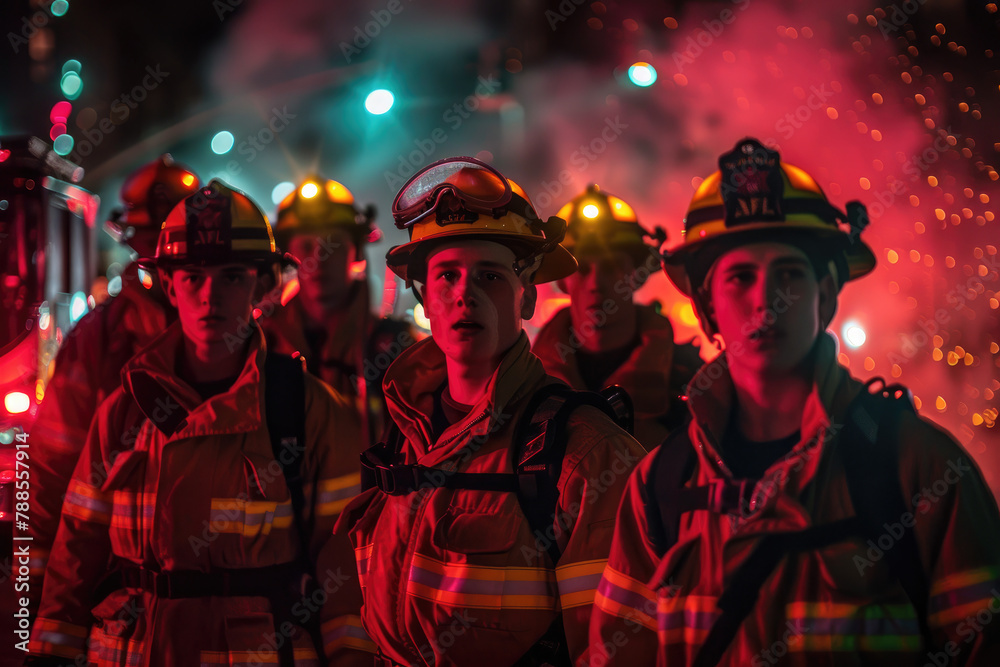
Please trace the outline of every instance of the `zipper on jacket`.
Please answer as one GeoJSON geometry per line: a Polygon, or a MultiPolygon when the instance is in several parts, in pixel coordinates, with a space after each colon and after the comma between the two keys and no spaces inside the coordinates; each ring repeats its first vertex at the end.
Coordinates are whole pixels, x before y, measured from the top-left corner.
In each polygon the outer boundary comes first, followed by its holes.
{"type": "Polygon", "coordinates": [[[469,431],[474,426],[489,416],[490,412],[488,411],[484,411],[459,432],[450,437],[446,440],[441,442],[436,443],[429,449],[436,449],[440,446],[448,444],[452,442],[469,431]]]}

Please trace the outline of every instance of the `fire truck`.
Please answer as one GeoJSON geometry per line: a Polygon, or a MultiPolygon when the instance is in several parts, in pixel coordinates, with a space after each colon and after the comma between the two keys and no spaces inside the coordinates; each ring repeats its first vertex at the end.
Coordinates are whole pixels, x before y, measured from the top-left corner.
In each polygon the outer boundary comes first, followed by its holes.
{"type": "Polygon", "coordinates": [[[83,169],[57,155],[47,143],[35,137],[0,137],[0,525],[7,524],[3,532],[8,532],[15,513],[15,484],[19,468],[28,463],[27,451],[18,455],[30,438],[29,429],[45,391],[45,386],[60,342],[73,326],[92,306],[91,290],[96,262],[95,222],[99,204],[98,197],[77,185],[83,177],[83,169]]]}

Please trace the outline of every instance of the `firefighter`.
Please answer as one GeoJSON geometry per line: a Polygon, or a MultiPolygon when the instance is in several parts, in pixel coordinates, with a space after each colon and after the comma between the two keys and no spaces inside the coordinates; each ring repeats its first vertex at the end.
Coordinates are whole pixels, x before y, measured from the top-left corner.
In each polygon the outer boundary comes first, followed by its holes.
{"type": "Polygon", "coordinates": [[[859,235],[869,221],[862,203],[849,202],[844,213],[832,205],[809,173],[781,161],[778,153],[747,137],[719,159],[719,169],[699,185],[686,215],[684,242],[664,256],[666,274],[694,303],[705,333],[725,346],[722,354],[698,373],[687,393],[691,417],[688,428],[676,431],[634,471],[620,508],[611,556],[598,591],[591,626],[591,664],[728,665],[880,665],[955,664],[994,665],[999,661],[998,626],[976,625],[976,615],[1000,608],[1000,517],[994,500],[971,456],[946,433],[916,415],[904,387],[860,384],[838,363],[836,341],[825,331],[835,313],[840,288],[871,271],[877,260],[859,235]]]}
{"type": "MultiPolygon", "coordinates": [[[[31,432],[32,447],[31,520],[29,533],[32,538],[32,601],[37,604],[49,551],[54,540],[64,496],[98,405],[121,385],[121,369],[131,357],[156,337],[176,317],[165,297],[147,276],[144,285],[137,263],[133,261],[121,273],[121,292],[81,319],[62,342],[46,392],[31,432]]],[[[150,256],[155,249],[160,225],[175,204],[198,190],[199,181],[194,172],[165,154],[126,177],[121,189],[122,208],[114,210],[104,229],[116,240],[142,256],[150,256]]]]}
{"type": "Polygon", "coordinates": [[[266,312],[260,321],[271,349],[287,354],[298,352],[305,356],[308,369],[342,394],[356,400],[363,415],[368,440],[372,445],[381,434],[386,416],[381,391],[381,380],[392,359],[416,340],[414,330],[403,321],[371,313],[369,286],[363,271],[366,245],[381,237],[374,221],[375,209],[370,205],[362,211],[357,206],[353,195],[342,183],[311,175],[279,204],[275,226],[276,243],[298,260],[298,293],[269,317],[266,312]]]}
{"type": "Polygon", "coordinates": [[[585,191],[561,208],[557,215],[568,222],[567,235],[563,245],[574,254],[579,264],[578,272],[559,281],[560,288],[570,296],[570,305],[556,313],[539,332],[532,348],[549,374],[557,377],[576,389],[596,391],[615,383],[626,390],[635,405],[635,438],[649,450],[660,444],[670,429],[683,420],[683,405],[678,399],[683,383],[693,375],[693,369],[674,372],[675,345],[670,320],[658,314],[655,307],[635,303],[634,294],[651,274],[660,269],[658,249],[646,244],[645,237],[665,241],[665,234],[660,228],[651,234],[641,227],[631,205],[591,184],[585,191]]]}
{"type": "Polygon", "coordinates": [[[545,373],[521,326],[534,312],[537,284],[563,278],[576,269],[572,255],[558,244],[566,223],[554,217],[543,223],[520,187],[483,162],[465,157],[445,159],[421,170],[398,192],[392,208],[396,226],[409,231],[410,241],[387,252],[387,266],[416,289],[431,322],[431,335],[400,354],[383,380],[387,405],[394,424],[385,443],[364,454],[365,473],[374,484],[347,508],[328,549],[347,533],[355,555],[365,603],[360,613],[334,605],[326,610],[323,635],[328,648],[351,646],[379,651],[377,664],[469,665],[485,661],[492,665],[567,663],[584,652],[594,591],[610,545],[614,511],[629,472],[644,452],[638,444],[596,407],[587,405],[553,416],[541,432],[526,427],[540,397],[568,388],[545,373]]]}
{"type": "Polygon", "coordinates": [[[302,369],[300,361],[268,354],[252,315],[253,302],[275,286],[279,257],[267,219],[251,199],[215,179],[172,209],[164,223],[154,255],[143,263],[154,268],[179,319],[125,366],[122,385],[99,409],[68,490],[30,645],[35,664],[47,665],[84,659],[99,665],[315,664],[317,654],[310,628],[323,598],[337,586],[336,574],[317,573],[317,587],[307,586],[305,576],[358,482],[359,419],[348,401],[302,369]]]}

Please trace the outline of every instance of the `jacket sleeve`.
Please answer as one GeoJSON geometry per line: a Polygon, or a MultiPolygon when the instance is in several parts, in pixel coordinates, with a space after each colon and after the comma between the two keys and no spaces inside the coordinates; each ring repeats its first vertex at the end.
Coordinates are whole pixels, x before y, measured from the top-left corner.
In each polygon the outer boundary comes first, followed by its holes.
{"type": "Polygon", "coordinates": [[[109,426],[120,422],[112,416],[124,417],[119,393],[108,399],[102,406],[88,435],[85,446],[69,482],[61,517],[49,560],[38,616],[33,626],[29,650],[30,654],[75,659],[86,651],[86,642],[92,620],[91,611],[97,601],[94,597],[98,584],[106,574],[111,551],[109,528],[112,521],[114,498],[106,483],[112,467],[108,449],[103,444],[128,440],[111,436],[109,426]]]}
{"type": "Polygon", "coordinates": [[[956,664],[983,665],[1000,664],[1000,624],[988,622],[1000,612],[1000,514],[995,500],[972,456],[946,434],[922,419],[907,416],[900,429],[900,449],[904,472],[901,480],[908,505],[912,504],[912,516],[901,516],[901,523],[913,525],[929,585],[928,622],[936,650],[944,650],[950,660],[956,658],[956,664]],[[916,474],[906,474],[907,467],[916,474]]]}
{"type": "Polygon", "coordinates": [[[631,474],[618,511],[609,559],[601,577],[589,626],[589,646],[588,659],[591,664],[624,665],[654,664],[657,656],[658,638],[657,634],[656,593],[650,587],[659,559],[649,541],[646,510],[646,480],[657,449],[654,449],[631,474]]]}
{"type": "MultiPolygon", "coordinates": [[[[100,386],[100,355],[94,352],[102,349],[100,331],[100,313],[95,312],[78,323],[63,342],[56,359],[55,370],[30,432],[32,476],[30,491],[31,515],[29,534],[32,538],[31,575],[34,581],[41,582],[60,521],[60,514],[68,485],[87,438],[88,430],[98,405],[100,386]]],[[[36,605],[41,592],[40,585],[32,598],[36,605]]]]}
{"type": "MultiPolygon", "coordinates": [[[[363,441],[360,418],[352,403],[320,380],[307,375],[307,391],[315,397],[307,405],[307,422],[313,435],[310,444],[316,459],[312,498],[310,556],[314,559],[316,583],[325,593],[320,611],[320,632],[323,643],[322,650],[332,666],[372,665],[374,646],[360,624],[361,592],[353,549],[344,528],[343,533],[334,535],[334,528],[343,513],[349,509],[360,492],[360,455],[366,445],[363,441]]],[[[351,522],[344,520],[339,523],[346,526],[351,522]]]]}
{"type": "Polygon", "coordinates": [[[321,631],[323,642],[323,650],[330,667],[367,667],[372,664],[376,646],[364,629],[361,617],[363,598],[359,570],[359,558],[348,535],[351,526],[364,514],[377,490],[372,489],[355,499],[342,513],[333,535],[325,544],[318,559],[319,579],[336,580],[335,591],[326,598],[321,613],[321,631]]]}
{"type": "Polygon", "coordinates": [[[609,424],[602,432],[587,424],[571,431],[570,437],[582,437],[594,443],[570,470],[564,472],[565,485],[560,494],[557,510],[557,529],[561,523],[569,529],[561,536],[566,540],[556,570],[556,574],[564,627],[570,654],[574,661],[580,660],[587,650],[589,621],[594,607],[595,594],[608,559],[615,522],[615,513],[624,491],[630,473],[645,453],[641,446],[624,432],[609,424]]]}
{"type": "Polygon", "coordinates": [[[360,455],[365,447],[362,435],[360,417],[352,402],[307,372],[306,377],[306,418],[309,456],[307,460],[313,470],[307,476],[306,496],[309,507],[307,526],[309,531],[310,558],[313,563],[330,536],[341,512],[360,491],[360,455]]]}

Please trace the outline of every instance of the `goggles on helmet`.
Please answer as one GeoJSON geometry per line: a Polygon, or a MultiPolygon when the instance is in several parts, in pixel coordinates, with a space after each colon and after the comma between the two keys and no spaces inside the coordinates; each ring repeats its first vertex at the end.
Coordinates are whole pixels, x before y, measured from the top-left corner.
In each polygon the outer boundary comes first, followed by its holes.
{"type": "Polygon", "coordinates": [[[409,179],[394,199],[392,207],[392,214],[397,228],[406,229],[446,206],[456,222],[472,221],[463,218],[475,219],[473,214],[483,214],[498,218],[508,211],[516,213],[528,220],[536,220],[537,216],[526,200],[513,191],[508,180],[490,165],[471,157],[444,159],[427,166],[409,179]]]}

